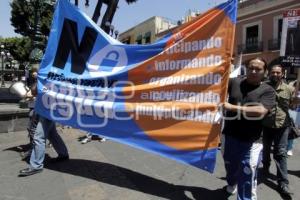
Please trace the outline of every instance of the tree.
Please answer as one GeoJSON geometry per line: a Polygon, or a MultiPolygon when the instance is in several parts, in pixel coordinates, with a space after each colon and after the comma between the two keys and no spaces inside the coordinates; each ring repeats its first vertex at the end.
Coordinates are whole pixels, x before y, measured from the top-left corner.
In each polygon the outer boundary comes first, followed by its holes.
{"type": "MultiPolygon", "coordinates": [[[[46,45],[48,35],[49,35],[53,12],[54,11],[54,7],[53,3],[57,0],[13,0],[11,4],[11,24],[15,27],[15,32],[20,34],[31,39],[32,42],[38,40],[39,46],[40,49],[44,50],[46,45]],[[36,15],[37,11],[40,14],[36,15]],[[38,23],[36,22],[38,17],[38,23]]],[[[97,0],[97,4],[94,10],[92,19],[96,23],[98,22],[101,15],[100,11],[103,4],[106,4],[107,6],[106,10],[102,19],[100,27],[107,33],[111,32],[110,31],[110,24],[111,24],[117,8],[119,0],[97,0]]],[[[129,4],[136,2],[138,0],[124,0],[129,4]]],[[[85,0],[85,6],[89,6],[89,0],[85,0]]],[[[32,43],[30,50],[32,50],[36,46],[32,43]]],[[[78,0],[74,0],[74,4],[78,6],[78,0]]]]}
{"type": "Polygon", "coordinates": [[[39,14],[39,20],[38,27],[40,34],[44,35],[45,36],[49,35],[52,18],[54,6],[46,1],[36,0],[30,1],[32,0],[13,0],[11,4],[11,23],[13,27],[14,25],[15,31],[15,32],[28,37],[33,38],[36,33],[34,32],[35,28],[35,13],[38,12],[39,14]],[[36,2],[40,3],[38,4],[36,8],[35,6],[36,2]]]}
{"type": "Polygon", "coordinates": [[[30,52],[31,41],[30,40],[28,37],[13,37],[9,38],[1,38],[0,40],[0,44],[4,44],[5,45],[5,49],[9,51],[13,58],[19,62],[21,64],[19,65],[24,65],[28,60],[30,52]]]}
{"type": "MultiPolygon", "coordinates": [[[[52,2],[54,2],[57,0],[13,0],[11,4],[12,11],[11,12],[11,23],[15,28],[15,32],[28,37],[34,39],[36,33],[35,24],[35,18],[34,13],[36,12],[34,4],[37,2],[39,3],[38,7],[39,17],[38,31],[40,35],[48,36],[50,29],[54,7],[52,2]]],[[[106,4],[107,6],[106,10],[102,19],[100,27],[108,34],[111,28],[106,24],[111,24],[117,8],[118,6],[119,0],[98,0],[95,8],[92,19],[97,24],[101,15],[101,9],[103,4],[106,4]]],[[[124,0],[129,4],[136,2],[138,0],[124,0]]],[[[46,38],[41,39],[43,44],[45,49],[46,38]]],[[[89,6],[89,0],[85,0],[85,6],[89,6]]],[[[77,7],[79,0],[74,0],[74,3],[77,7]]]]}

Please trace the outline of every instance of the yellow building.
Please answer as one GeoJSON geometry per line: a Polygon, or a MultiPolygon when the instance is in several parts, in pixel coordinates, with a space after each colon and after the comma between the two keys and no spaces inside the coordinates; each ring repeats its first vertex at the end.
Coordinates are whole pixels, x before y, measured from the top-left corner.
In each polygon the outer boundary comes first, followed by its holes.
{"type": "Polygon", "coordinates": [[[161,17],[155,16],[144,21],[139,24],[120,34],[118,39],[122,42],[128,44],[146,44],[153,43],[157,38],[157,34],[166,30],[168,30],[176,26],[177,24],[173,21],[169,19],[161,17]]]}

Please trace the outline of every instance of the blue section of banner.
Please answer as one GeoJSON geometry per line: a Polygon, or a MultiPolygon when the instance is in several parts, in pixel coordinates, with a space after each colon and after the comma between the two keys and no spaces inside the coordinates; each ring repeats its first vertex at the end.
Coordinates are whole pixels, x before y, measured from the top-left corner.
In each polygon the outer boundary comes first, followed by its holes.
{"type": "Polygon", "coordinates": [[[222,4],[216,7],[219,9],[224,11],[230,18],[233,24],[236,24],[237,14],[237,2],[238,4],[237,0],[229,0],[229,1],[222,4]]]}
{"type": "MultiPolygon", "coordinates": [[[[70,125],[75,128],[82,129],[97,135],[103,136],[118,142],[126,144],[139,149],[160,155],[163,155],[164,157],[171,158],[184,164],[189,164],[194,166],[205,170],[212,173],[214,170],[217,150],[216,148],[212,149],[196,151],[182,151],[174,149],[162,144],[146,135],[144,133],[134,122],[130,120],[122,121],[110,119],[106,122],[104,120],[99,122],[99,118],[87,117],[83,117],[77,118],[77,113],[69,119],[63,118],[59,119],[60,114],[56,111],[57,107],[55,106],[60,106],[63,112],[64,105],[56,105],[52,104],[53,108],[49,112],[43,108],[44,106],[42,103],[43,101],[41,96],[38,96],[36,107],[36,111],[46,118],[53,119],[61,124],[70,125]],[[99,132],[100,127],[97,129],[97,125],[102,126],[100,125],[105,122],[105,128],[101,127],[101,132],[99,132]],[[83,124],[87,127],[81,126],[83,124]],[[78,123],[74,123],[75,120],[78,123]]],[[[115,104],[115,108],[119,106],[119,108],[115,110],[123,110],[122,104],[115,104]]],[[[123,112],[117,116],[130,117],[125,113],[123,112]]]]}

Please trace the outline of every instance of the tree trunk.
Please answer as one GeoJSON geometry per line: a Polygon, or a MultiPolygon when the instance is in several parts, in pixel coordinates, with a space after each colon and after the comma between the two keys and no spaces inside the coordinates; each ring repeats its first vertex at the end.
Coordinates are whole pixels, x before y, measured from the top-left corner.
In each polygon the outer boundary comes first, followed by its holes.
{"type": "Polygon", "coordinates": [[[103,0],[98,0],[97,4],[94,11],[92,19],[95,23],[97,23],[100,17],[101,13],[101,9],[103,2],[103,0]]]}
{"type": "Polygon", "coordinates": [[[102,19],[101,26],[101,27],[105,32],[109,34],[110,30],[110,27],[106,26],[105,24],[106,22],[110,22],[111,25],[113,18],[116,11],[116,10],[119,0],[112,0],[108,2],[106,11],[102,19]]]}

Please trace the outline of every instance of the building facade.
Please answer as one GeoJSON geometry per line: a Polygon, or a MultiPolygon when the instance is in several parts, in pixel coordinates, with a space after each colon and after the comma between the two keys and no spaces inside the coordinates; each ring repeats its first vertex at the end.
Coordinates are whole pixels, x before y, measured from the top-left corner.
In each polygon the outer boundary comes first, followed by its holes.
{"type": "Polygon", "coordinates": [[[147,44],[155,42],[157,39],[156,35],[159,33],[172,28],[177,25],[175,22],[169,19],[161,17],[155,16],[144,21],[119,35],[119,40],[124,43],[129,44],[147,44]]]}
{"type": "MultiPolygon", "coordinates": [[[[287,10],[300,8],[300,0],[239,0],[237,21],[234,45],[234,57],[238,58],[242,57],[242,63],[245,64],[250,59],[259,56],[265,58],[268,63],[275,62],[279,59],[281,41],[281,37],[283,21],[283,13],[287,10]]],[[[120,41],[130,44],[144,44],[151,43],[160,38],[175,28],[178,24],[161,17],[152,17],[125,32],[120,35],[120,41]]],[[[200,14],[198,11],[184,18],[179,22],[184,23],[189,21],[194,17],[200,14]]],[[[287,72],[293,76],[296,76],[293,69],[287,72]]],[[[235,59],[235,62],[239,62],[239,59],[235,59]]]]}
{"type": "Polygon", "coordinates": [[[278,60],[280,52],[281,37],[283,20],[283,15],[284,11],[291,9],[300,8],[300,1],[298,0],[239,0],[238,15],[235,39],[235,47],[234,54],[236,57],[242,54],[242,59],[243,63],[247,62],[250,59],[259,56],[265,58],[268,63],[275,62],[278,60]]]}

